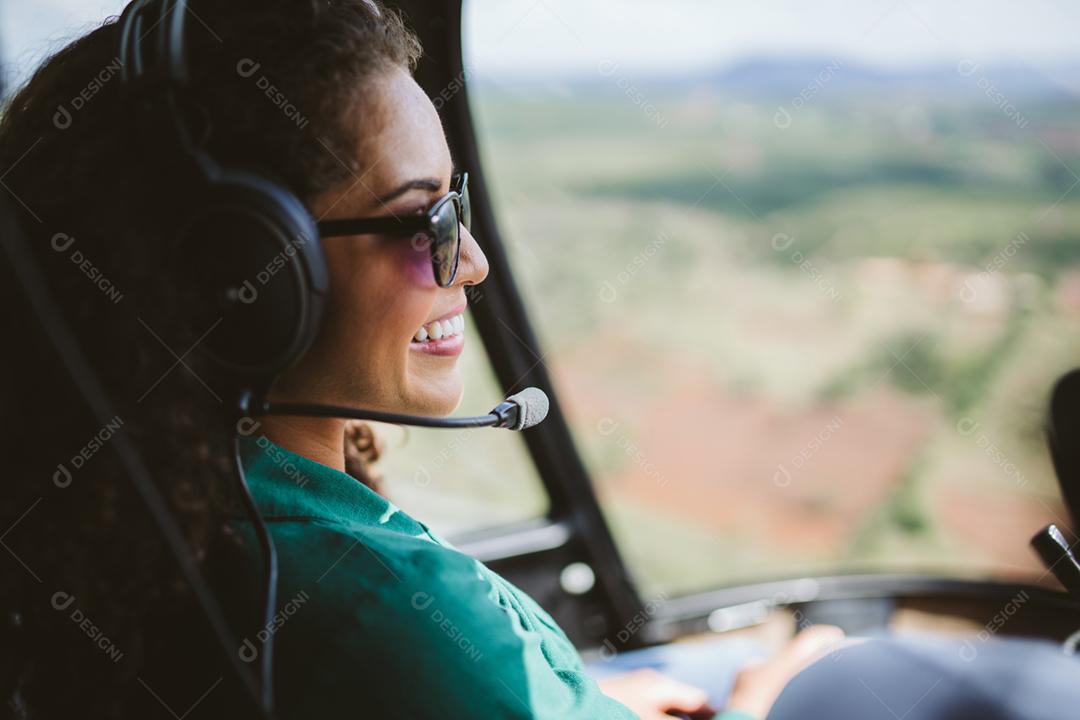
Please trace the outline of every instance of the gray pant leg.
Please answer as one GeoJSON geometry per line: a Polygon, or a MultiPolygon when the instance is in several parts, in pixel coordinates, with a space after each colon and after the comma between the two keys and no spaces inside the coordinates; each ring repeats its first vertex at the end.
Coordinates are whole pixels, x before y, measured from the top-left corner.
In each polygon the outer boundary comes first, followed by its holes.
{"type": "Polygon", "coordinates": [[[768,716],[768,720],[1070,720],[1080,717],[1080,658],[1065,655],[1058,645],[1033,640],[997,639],[981,642],[920,636],[870,640],[837,650],[798,675],[789,684],[768,716]]]}

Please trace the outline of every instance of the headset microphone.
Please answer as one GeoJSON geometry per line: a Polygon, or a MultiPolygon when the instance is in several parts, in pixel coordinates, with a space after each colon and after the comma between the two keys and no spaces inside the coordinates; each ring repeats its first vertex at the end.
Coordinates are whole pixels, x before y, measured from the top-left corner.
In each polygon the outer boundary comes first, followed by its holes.
{"type": "Polygon", "coordinates": [[[244,408],[244,412],[251,415],[278,415],[356,419],[394,424],[436,428],[462,428],[489,427],[522,430],[535,426],[546,418],[549,408],[549,399],[543,391],[535,387],[529,387],[509,397],[485,415],[477,416],[442,418],[406,415],[397,413],[358,409],[343,406],[297,403],[255,402],[244,408]]]}
{"type": "Polygon", "coordinates": [[[503,427],[513,430],[522,430],[535,426],[545,419],[549,410],[549,399],[543,391],[535,387],[529,387],[516,394],[508,397],[506,401],[492,410],[492,414],[499,416],[502,422],[509,421],[509,424],[498,424],[494,427],[503,427]]]}

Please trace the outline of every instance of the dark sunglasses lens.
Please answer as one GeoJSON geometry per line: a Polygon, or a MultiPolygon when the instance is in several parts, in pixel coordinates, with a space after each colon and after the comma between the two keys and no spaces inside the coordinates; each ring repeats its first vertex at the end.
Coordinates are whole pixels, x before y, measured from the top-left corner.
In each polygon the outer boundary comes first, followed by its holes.
{"type": "Polygon", "coordinates": [[[468,172],[452,176],[450,189],[458,193],[459,197],[459,217],[461,222],[467,229],[471,230],[471,204],[468,186],[468,172]]]}
{"type": "Polygon", "coordinates": [[[461,194],[461,217],[462,223],[467,229],[471,230],[471,205],[468,187],[466,184],[461,194]]]}
{"type": "Polygon", "coordinates": [[[453,202],[445,202],[436,212],[434,218],[434,239],[431,247],[433,267],[437,283],[444,288],[452,284],[456,276],[460,246],[460,228],[457,203],[453,202]]]}

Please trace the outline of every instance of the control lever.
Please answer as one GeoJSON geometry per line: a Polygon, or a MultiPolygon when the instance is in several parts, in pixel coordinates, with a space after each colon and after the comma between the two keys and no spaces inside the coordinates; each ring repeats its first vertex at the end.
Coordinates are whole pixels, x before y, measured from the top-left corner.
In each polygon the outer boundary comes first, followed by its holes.
{"type": "Polygon", "coordinates": [[[1075,599],[1080,600],[1080,564],[1063,532],[1054,524],[1050,524],[1036,534],[1031,540],[1031,545],[1048,569],[1075,599]]]}
{"type": "Polygon", "coordinates": [[[1076,442],[1080,434],[1080,369],[1074,369],[1059,379],[1052,390],[1049,406],[1047,429],[1048,450],[1062,491],[1062,499],[1069,513],[1068,520],[1074,530],[1080,531],[1080,443],[1076,442]]]}

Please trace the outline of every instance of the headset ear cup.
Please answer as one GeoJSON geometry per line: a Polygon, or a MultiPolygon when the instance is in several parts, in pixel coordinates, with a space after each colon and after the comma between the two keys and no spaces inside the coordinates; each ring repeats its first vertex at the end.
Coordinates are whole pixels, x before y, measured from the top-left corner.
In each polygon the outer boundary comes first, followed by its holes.
{"type": "Polygon", "coordinates": [[[267,381],[295,363],[310,346],[317,332],[328,287],[328,273],[315,222],[298,198],[280,186],[250,173],[229,171],[216,180],[190,220],[181,230],[180,246],[187,282],[194,286],[195,303],[190,312],[195,331],[207,332],[200,346],[217,364],[253,383],[267,381]]]}

